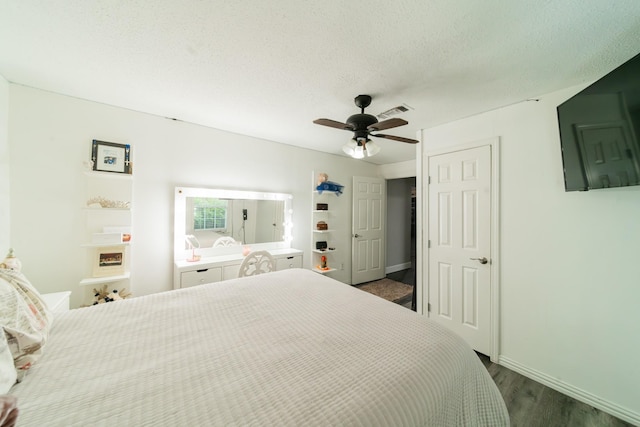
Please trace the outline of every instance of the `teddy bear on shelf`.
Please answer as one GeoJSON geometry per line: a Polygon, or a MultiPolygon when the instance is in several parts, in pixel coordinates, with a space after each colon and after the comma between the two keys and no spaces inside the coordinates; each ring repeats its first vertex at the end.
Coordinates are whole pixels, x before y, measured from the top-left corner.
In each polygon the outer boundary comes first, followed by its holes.
{"type": "Polygon", "coordinates": [[[109,302],[117,301],[128,298],[131,294],[124,288],[119,291],[116,288],[109,292],[107,285],[103,285],[101,289],[94,289],[94,301],[92,305],[96,305],[109,302]]]}
{"type": "Polygon", "coordinates": [[[329,191],[333,192],[337,195],[342,194],[344,186],[334,182],[328,180],[328,175],[325,173],[320,173],[318,176],[318,180],[316,190],[320,195],[324,191],[329,191]]]}

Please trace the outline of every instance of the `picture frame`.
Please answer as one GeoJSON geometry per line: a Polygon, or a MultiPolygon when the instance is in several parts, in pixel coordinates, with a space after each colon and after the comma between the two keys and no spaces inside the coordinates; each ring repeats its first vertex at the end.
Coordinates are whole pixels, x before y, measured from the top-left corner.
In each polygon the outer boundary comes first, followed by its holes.
{"type": "Polygon", "coordinates": [[[97,140],[92,140],[92,154],[93,170],[98,171],[129,174],[131,173],[131,161],[130,163],[131,147],[129,144],[122,144],[97,140]]]}
{"type": "Polygon", "coordinates": [[[118,246],[108,246],[96,248],[93,266],[93,277],[101,277],[123,275],[125,272],[125,245],[120,245],[118,246]]]}

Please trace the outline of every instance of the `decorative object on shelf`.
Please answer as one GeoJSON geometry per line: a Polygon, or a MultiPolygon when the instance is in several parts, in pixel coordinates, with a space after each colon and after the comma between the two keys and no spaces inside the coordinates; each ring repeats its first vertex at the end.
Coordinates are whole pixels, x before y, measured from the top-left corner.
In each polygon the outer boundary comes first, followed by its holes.
{"type": "Polygon", "coordinates": [[[318,221],[316,225],[317,230],[328,230],[328,224],[324,221],[318,221]]]}
{"type": "Polygon", "coordinates": [[[93,288],[94,294],[94,300],[92,305],[96,305],[104,303],[122,300],[127,298],[133,295],[124,288],[120,290],[115,289],[109,290],[107,285],[103,285],[100,289],[93,288]]]}
{"type": "Polygon", "coordinates": [[[86,203],[88,207],[95,207],[117,209],[128,209],[130,206],[130,202],[118,201],[114,201],[107,199],[103,197],[91,197],[86,203]]]}
{"type": "Polygon", "coordinates": [[[320,210],[324,211],[328,210],[328,204],[326,203],[317,203],[316,206],[316,210],[320,210]]]}
{"type": "Polygon", "coordinates": [[[121,144],[96,140],[92,140],[92,154],[93,170],[109,172],[131,174],[131,164],[130,160],[131,148],[129,144],[121,144]]]}
{"type": "Polygon", "coordinates": [[[0,264],[0,268],[2,268],[15,271],[20,272],[22,264],[20,260],[16,257],[15,257],[13,248],[10,248],[8,253],[4,260],[0,264]]]}
{"type": "Polygon", "coordinates": [[[333,192],[338,196],[342,194],[344,186],[332,181],[328,181],[328,175],[325,173],[320,173],[318,177],[318,182],[316,187],[316,191],[320,194],[324,191],[333,192]]]}
{"type": "Polygon", "coordinates": [[[122,275],[125,271],[125,246],[112,246],[110,247],[96,248],[96,255],[94,260],[93,273],[93,277],[100,277],[122,275]]]}
{"type": "Polygon", "coordinates": [[[321,256],[321,261],[320,268],[322,269],[326,269],[327,267],[327,259],[325,255],[321,256]]]}
{"type": "Polygon", "coordinates": [[[326,241],[317,241],[316,244],[316,249],[319,250],[326,250],[328,245],[326,241]]]}
{"type": "Polygon", "coordinates": [[[196,262],[200,260],[201,256],[195,254],[195,250],[196,248],[200,248],[200,244],[197,238],[193,235],[186,235],[185,238],[186,241],[189,246],[189,248],[192,252],[191,256],[192,257],[187,259],[188,262],[196,262]]]}

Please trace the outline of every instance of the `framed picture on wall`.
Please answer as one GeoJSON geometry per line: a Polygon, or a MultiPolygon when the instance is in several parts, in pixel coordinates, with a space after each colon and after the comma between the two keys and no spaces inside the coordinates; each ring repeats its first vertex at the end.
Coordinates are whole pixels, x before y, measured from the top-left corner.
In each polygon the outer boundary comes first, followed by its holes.
{"type": "Polygon", "coordinates": [[[118,173],[131,173],[131,165],[130,160],[131,148],[129,144],[121,144],[96,140],[92,140],[92,152],[93,170],[118,173]]]}
{"type": "Polygon", "coordinates": [[[93,264],[93,277],[100,277],[121,275],[125,273],[125,246],[121,245],[122,246],[116,246],[100,247],[96,248],[94,261],[93,264]]]}

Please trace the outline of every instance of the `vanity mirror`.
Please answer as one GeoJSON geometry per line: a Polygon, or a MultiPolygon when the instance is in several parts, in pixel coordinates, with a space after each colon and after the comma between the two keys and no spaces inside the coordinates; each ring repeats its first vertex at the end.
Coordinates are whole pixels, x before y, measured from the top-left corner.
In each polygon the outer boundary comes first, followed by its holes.
{"type": "Polygon", "coordinates": [[[290,246],[292,226],[292,198],[291,194],[187,187],[175,187],[174,251],[176,260],[188,258],[190,245],[186,243],[185,236],[194,236],[200,246],[199,253],[203,255],[211,255],[233,253],[241,251],[244,244],[256,248],[285,248],[290,246]]]}

